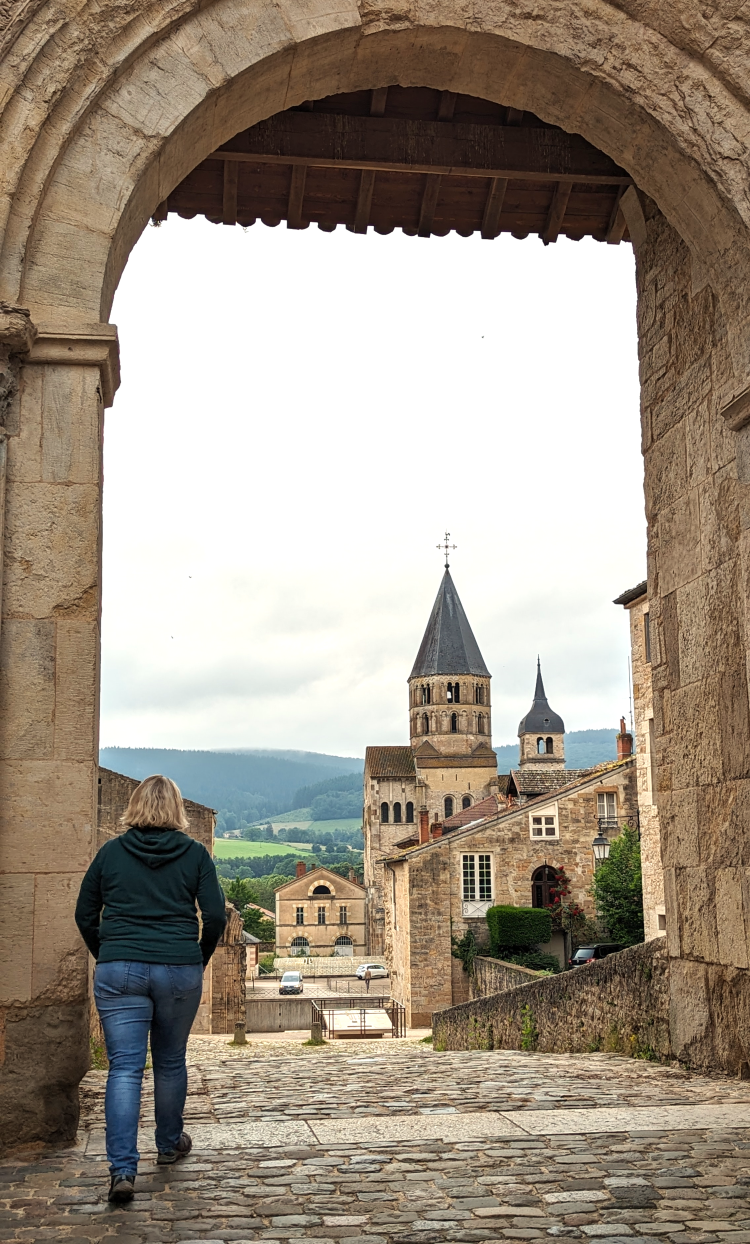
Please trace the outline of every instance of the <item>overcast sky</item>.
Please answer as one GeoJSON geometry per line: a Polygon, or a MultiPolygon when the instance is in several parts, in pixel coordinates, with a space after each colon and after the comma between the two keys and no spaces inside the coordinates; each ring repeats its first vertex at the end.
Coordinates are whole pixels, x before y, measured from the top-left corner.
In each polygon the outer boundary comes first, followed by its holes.
{"type": "Polygon", "coordinates": [[[645,577],[645,527],[639,435],[634,268],[631,246],[512,239],[414,238],[255,227],[245,230],[170,217],[160,228],[147,227],[125,270],[111,317],[120,330],[124,382],[106,416],[103,651],[101,743],[108,745],[188,747],[287,747],[362,756],[366,745],[407,741],[407,680],[442,576],[439,539],[451,531],[452,574],[493,680],[493,742],[512,742],[532,696],[538,652],[550,702],[570,729],[616,725],[628,706],[627,615],[611,599],[645,577]]]}

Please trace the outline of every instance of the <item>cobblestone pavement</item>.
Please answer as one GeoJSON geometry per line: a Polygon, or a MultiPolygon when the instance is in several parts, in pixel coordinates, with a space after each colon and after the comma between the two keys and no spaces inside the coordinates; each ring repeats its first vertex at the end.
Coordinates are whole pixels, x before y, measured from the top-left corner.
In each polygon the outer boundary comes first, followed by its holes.
{"type": "Polygon", "coordinates": [[[133,1205],[114,1210],[107,1205],[102,1123],[103,1072],[90,1072],[85,1085],[85,1127],[75,1148],[17,1155],[0,1165],[0,1241],[49,1240],[80,1244],[106,1239],[118,1244],[178,1244],[261,1240],[283,1244],[430,1244],[571,1238],[599,1244],[750,1244],[750,1084],[601,1054],[571,1056],[497,1052],[439,1053],[412,1041],[343,1042],[322,1048],[232,1047],[218,1038],[191,1042],[189,1097],[185,1123],[197,1142],[194,1153],[174,1168],[157,1168],[153,1161],[150,1076],[145,1083],[141,1166],[133,1205]]]}

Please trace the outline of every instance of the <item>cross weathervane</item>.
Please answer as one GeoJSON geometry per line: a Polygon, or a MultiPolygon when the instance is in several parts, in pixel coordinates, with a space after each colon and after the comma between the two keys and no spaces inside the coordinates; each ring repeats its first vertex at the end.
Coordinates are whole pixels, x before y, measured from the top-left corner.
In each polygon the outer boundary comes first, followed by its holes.
{"type": "Polygon", "coordinates": [[[446,531],[444,541],[436,546],[439,549],[444,551],[445,557],[445,569],[449,570],[449,551],[457,548],[458,546],[449,544],[450,533],[446,531]]]}

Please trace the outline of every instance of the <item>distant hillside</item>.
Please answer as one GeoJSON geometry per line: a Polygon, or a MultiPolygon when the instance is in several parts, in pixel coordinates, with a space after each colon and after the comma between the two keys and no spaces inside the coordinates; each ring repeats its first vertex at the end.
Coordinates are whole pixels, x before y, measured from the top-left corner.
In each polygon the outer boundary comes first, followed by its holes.
{"type": "Polygon", "coordinates": [[[362,773],[363,760],[301,752],[273,753],[269,751],[222,752],[106,747],[100,750],[100,762],[103,766],[140,780],[154,773],[164,772],[175,780],[186,797],[222,811],[231,813],[242,822],[247,823],[293,809],[296,791],[331,777],[337,766],[342,776],[355,772],[362,773]]]}
{"type": "MultiPolygon", "coordinates": [[[[588,768],[607,761],[615,760],[617,755],[616,740],[617,730],[609,728],[574,731],[566,733],[564,741],[566,769],[588,768]]],[[[493,748],[497,754],[499,772],[504,773],[518,766],[518,744],[507,744],[493,748]]]]}

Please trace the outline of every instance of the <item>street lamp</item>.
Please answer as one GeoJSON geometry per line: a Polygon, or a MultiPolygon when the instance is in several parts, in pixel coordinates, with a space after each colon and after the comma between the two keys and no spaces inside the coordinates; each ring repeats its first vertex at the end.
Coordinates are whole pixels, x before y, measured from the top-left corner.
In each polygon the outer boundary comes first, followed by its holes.
{"type": "Polygon", "coordinates": [[[610,849],[610,844],[608,839],[604,836],[600,829],[592,844],[595,866],[597,868],[608,859],[610,849]]]}

